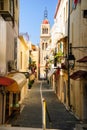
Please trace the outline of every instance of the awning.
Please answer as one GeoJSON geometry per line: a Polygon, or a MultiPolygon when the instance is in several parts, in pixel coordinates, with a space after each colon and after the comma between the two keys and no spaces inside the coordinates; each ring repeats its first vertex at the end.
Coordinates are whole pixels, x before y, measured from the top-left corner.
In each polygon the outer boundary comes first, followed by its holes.
{"type": "Polygon", "coordinates": [[[81,70],[79,70],[75,72],[71,75],[70,76],[71,79],[75,80],[79,78],[82,78],[87,77],[87,71],[81,70]]]}
{"type": "Polygon", "coordinates": [[[77,62],[82,63],[83,63],[87,62],[87,56],[86,56],[78,60],[77,61],[77,62]]]}
{"type": "Polygon", "coordinates": [[[4,76],[0,76],[0,85],[4,86],[8,86],[13,84],[15,81],[12,79],[4,76]]]}
{"type": "Polygon", "coordinates": [[[9,86],[9,90],[11,90],[11,92],[13,87],[15,93],[16,92],[20,92],[25,83],[27,83],[27,79],[26,79],[25,75],[19,72],[15,72],[17,73],[9,74],[9,75],[11,79],[15,81],[15,84],[11,84],[13,85],[9,86]]]}
{"type": "Polygon", "coordinates": [[[2,76],[0,76],[0,87],[5,87],[5,91],[7,91],[17,93],[20,91],[18,85],[16,81],[8,77],[2,76]]]}
{"type": "Polygon", "coordinates": [[[10,78],[16,81],[16,82],[18,85],[20,91],[24,85],[27,81],[27,80],[24,74],[20,73],[15,73],[13,74],[9,74],[10,78]]]}
{"type": "Polygon", "coordinates": [[[5,90],[11,92],[15,93],[19,93],[20,91],[19,86],[16,81],[14,83],[9,86],[5,87],[5,90]]]}

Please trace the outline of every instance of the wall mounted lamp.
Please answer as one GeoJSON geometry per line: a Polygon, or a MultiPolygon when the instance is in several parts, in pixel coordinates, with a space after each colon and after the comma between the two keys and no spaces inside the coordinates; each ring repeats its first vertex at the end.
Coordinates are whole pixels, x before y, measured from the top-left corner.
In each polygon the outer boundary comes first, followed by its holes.
{"type": "Polygon", "coordinates": [[[70,42],[69,49],[69,54],[67,59],[69,63],[69,68],[73,69],[75,65],[75,57],[72,53],[72,44],[70,42]]]}

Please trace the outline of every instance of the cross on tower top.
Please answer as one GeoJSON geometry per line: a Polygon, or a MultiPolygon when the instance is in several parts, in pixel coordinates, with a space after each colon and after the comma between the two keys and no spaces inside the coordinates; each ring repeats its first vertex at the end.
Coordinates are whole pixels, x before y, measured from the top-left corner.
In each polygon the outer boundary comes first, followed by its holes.
{"type": "Polygon", "coordinates": [[[47,19],[48,17],[48,13],[47,8],[45,8],[44,15],[44,19],[47,19]]]}

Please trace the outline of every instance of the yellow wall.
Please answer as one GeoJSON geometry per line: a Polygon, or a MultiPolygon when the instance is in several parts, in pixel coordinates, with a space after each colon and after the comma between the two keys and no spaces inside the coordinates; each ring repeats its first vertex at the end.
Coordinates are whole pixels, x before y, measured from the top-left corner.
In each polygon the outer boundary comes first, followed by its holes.
{"type": "Polygon", "coordinates": [[[29,58],[29,49],[28,42],[22,37],[24,36],[19,36],[19,40],[18,49],[18,59],[17,57],[18,61],[18,70],[23,71],[27,71],[28,70],[29,58]]]}

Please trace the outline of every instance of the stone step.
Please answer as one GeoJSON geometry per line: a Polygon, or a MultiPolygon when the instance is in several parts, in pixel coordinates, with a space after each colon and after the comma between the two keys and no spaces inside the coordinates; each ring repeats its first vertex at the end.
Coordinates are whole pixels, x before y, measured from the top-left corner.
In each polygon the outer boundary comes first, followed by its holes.
{"type": "MultiPolygon", "coordinates": [[[[31,128],[21,127],[17,127],[5,126],[0,126],[0,130],[44,130],[41,128],[31,128]]],[[[45,129],[48,130],[61,130],[59,129],[45,129]]]]}
{"type": "Polygon", "coordinates": [[[43,130],[39,128],[32,128],[20,127],[0,127],[0,130],[43,130]]]}

